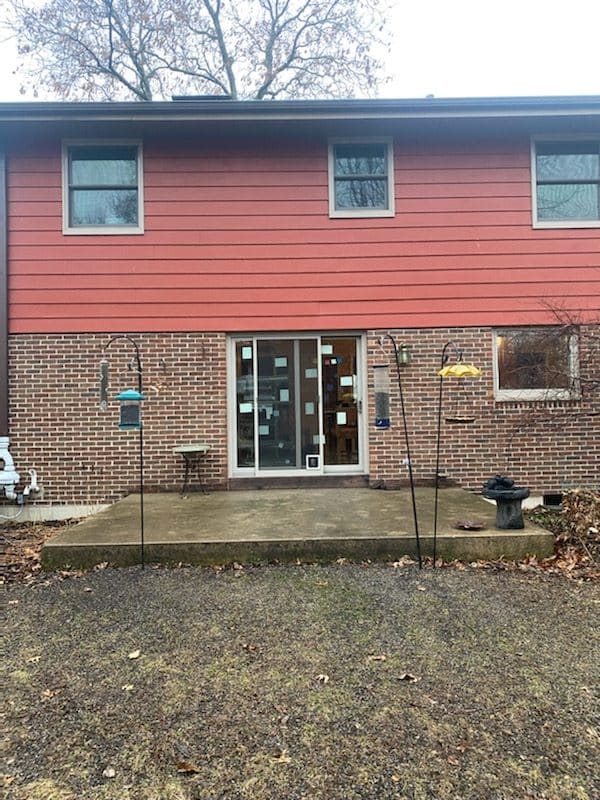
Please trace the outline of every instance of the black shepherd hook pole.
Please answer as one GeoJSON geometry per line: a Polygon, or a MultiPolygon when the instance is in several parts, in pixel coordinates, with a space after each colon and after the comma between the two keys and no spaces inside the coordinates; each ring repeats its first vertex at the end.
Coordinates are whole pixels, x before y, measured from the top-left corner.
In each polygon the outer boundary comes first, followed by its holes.
{"type": "Polygon", "coordinates": [[[420,539],[418,521],[414,480],[407,422],[401,376],[401,370],[398,347],[394,337],[389,332],[380,338],[380,342],[388,338],[392,343],[394,350],[397,372],[398,385],[400,400],[404,434],[406,447],[407,466],[408,466],[414,522],[414,526],[419,569],[422,569],[422,563],[420,539]]]}
{"type": "MultiPolygon", "coordinates": [[[[144,461],[143,438],[143,427],[140,419],[139,436],[139,474],[140,496],[140,536],[141,558],[141,567],[143,570],[145,566],[144,557],[144,461]]],[[[104,354],[114,341],[125,339],[134,346],[136,363],[136,370],[138,382],[138,393],[143,396],[143,390],[142,367],[140,353],[138,344],[131,336],[125,335],[117,335],[112,337],[103,349],[104,354]]]]}
{"type": "MultiPolygon", "coordinates": [[[[433,539],[433,568],[435,568],[436,562],[437,529],[438,509],[439,475],[440,449],[441,437],[441,425],[443,382],[444,378],[440,374],[439,381],[438,410],[437,421],[436,460],[434,486],[435,486],[434,497],[433,539]]],[[[457,362],[462,361],[462,351],[458,349],[455,341],[449,340],[445,344],[442,350],[441,357],[441,370],[445,367],[449,359],[448,352],[449,348],[453,348],[455,352],[457,362]]]]}

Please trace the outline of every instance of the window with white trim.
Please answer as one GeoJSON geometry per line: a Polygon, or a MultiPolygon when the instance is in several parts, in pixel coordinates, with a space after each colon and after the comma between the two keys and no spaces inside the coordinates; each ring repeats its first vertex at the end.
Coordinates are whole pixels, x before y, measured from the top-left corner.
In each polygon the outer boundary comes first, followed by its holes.
{"type": "Polygon", "coordinates": [[[600,226],[600,139],[575,139],[571,140],[535,140],[532,146],[532,169],[534,198],[534,226],[539,227],[589,227],[600,226]]]}
{"type": "Polygon", "coordinates": [[[394,216],[393,152],[391,140],[364,140],[358,141],[334,140],[329,143],[329,204],[331,217],[381,217],[394,216]]]}
{"type": "Polygon", "coordinates": [[[80,142],[63,144],[63,228],[65,233],[92,233],[96,234],[117,233],[143,233],[143,213],[142,160],[141,145],[136,142],[119,142],[101,143],[80,142]]]}
{"type": "Polygon", "coordinates": [[[494,331],[494,380],[495,396],[497,400],[557,400],[577,398],[578,368],[577,335],[558,326],[535,327],[503,329],[494,331]]]}

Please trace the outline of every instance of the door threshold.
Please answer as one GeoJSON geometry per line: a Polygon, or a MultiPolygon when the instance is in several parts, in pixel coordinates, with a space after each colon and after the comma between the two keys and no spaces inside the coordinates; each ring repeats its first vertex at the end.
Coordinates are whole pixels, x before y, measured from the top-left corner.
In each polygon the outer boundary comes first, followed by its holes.
{"type": "Polygon", "coordinates": [[[295,476],[265,477],[233,478],[228,479],[228,490],[273,489],[334,488],[369,488],[369,477],[366,473],[359,475],[317,475],[295,476]]]}

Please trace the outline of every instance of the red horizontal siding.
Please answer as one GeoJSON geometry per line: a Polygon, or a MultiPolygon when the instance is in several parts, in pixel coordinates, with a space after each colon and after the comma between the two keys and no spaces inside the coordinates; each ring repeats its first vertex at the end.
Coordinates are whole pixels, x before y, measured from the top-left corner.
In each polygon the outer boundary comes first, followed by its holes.
{"type": "MultiPolygon", "coordinates": [[[[302,331],[368,329],[373,325],[373,313],[349,314],[345,312],[333,314],[330,309],[323,309],[320,317],[312,313],[306,316],[281,312],[276,315],[271,309],[266,316],[259,316],[254,310],[233,320],[230,313],[222,317],[215,316],[179,317],[172,314],[168,316],[169,330],[173,332],[212,330],[236,332],[255,331],[302,331]]],[[[444,319],[444,324],[452,327],[502,325],[532,325],[552,322],[556,319],[537,300],[532,303],[521,302],[512,306],[509,316],[503,302],[501,311],[492,306],[484,311],[473,308],[469,311],[454,303],[441,310],[423,310],[422,303],[419,311],[404,309],[401,317],[404,327],[437,327],[435,319],[444,319]]],[[[128,320],[100,315],[91,319],[87,316],[69,316],[72,332],[97,332],[101,333],[130,332],[165,332],[165,311],[156,317],[136,317],[128,320]]],[[[14,334],[30,332],[32,325],[39,324],[47,333],[62,333],[65,327],[64,315],[39,321],[35,318],[15,322],[12,330],[14,334]]],[[[377,328],[393,328],[399,318],[397,313],[382,313],[378,309],[377,328]]],[[[577,306],[584,316],[597,314],[597,300],[580,297],[577,306]]]]}
{"type": "MultiPolygon", "coordinates": [[[[293,304],[293,314],[282,312],[282,304],[276,301],[256,303],[241,311],[234,329],[244,329],[254,317],[261,319],[275,318],[280,322],[297,317],[321,322],[329,317],[365,318],[374,313],[390,321],[397,312],[397,301],[393,299],[369,301],[369,315],[365,314],[365,304],[360,301],[303,301],[293,304]]],[[[139,329],[138,320],[152,318],[164,321],[164,303],[147,303],[123,302],[117,308],[99,303],[77,304],[78,315],[89,321],[96,319],[112,319],[112,328],[116,327],[124,312],[135,330],[139,329]]],[[[199,322],[215,319],[230,319],[230,304],[221,302],[203,303],[182,303],[177,303],[176,312],[171,318],[186,319],[199,322]]],[[[461,298],[427,298],[428,313],[444,314],[448,311],[466,313],[477,313],[477,303],[461,298]]],[[[27,309],[39,319],[62,319],[62,307],[58,304],[54,306],[45,303],[40,305],[28,304],[27,309]]],[[[511,309],[534,310],[538,305],[538,298],[519,297],[511,300],[511,309]]],[[[403,301],[403,314],[424,315],[422,299],[403,301]]],[[[487,299],[487,311],[505,313],[506,303],[504,298],[491,297],[487,299]]],[[[587,295],[577,295],[576,299],[587,300],[587,295]]],[[[589,307],[586,302],[583,308],[589,307]]],[[[17,313],[16,320],[21,318],[17,313]]]]}
{"type": "Polygon", "coordinates": [[[550,319],[544,303],[560,302],[564,307],[592,312],[600,307],[600,229],[532,230],[528,138],[508,144],[463,143],[460,147],[395,144],[396,217],[377,219],[328,219],[326,142],[248,144],[245,154],[228,142],[204,148],[148,143],[145,148],[145,234],[129,236],[63,236],[59,141],[48,144],[37,158],[24,149],[9,158],[9,288],[11,332],[246,330],[288,330],[541,323],[550,319]]]}
{"type": "MultiPolygon", "coordinates": [[[[367,273],[363,270],[351,272],[346,271],[344,262],[338,262],[335,267],[316,272],[254,272],[252,286],[256,288],[299,288],[353,286],[401,287],[499,284],[501,277],[498,272],[499,265],[485,269],[465,269],[464,264],[441,270],[391,266],[388,270],[379,270],[367,273]]],[[[163,270],[141,276],[109,271],[95,270],[90,274],[78,274],[78,291],[90,289],[159,289],[163,290],[188,289],[222,289],[229,292],[239,285],[239,276],[235,268],[218,272],[201,272],[192,265],[184,270],[180,262],[174,262],[170,274],[165,275],[163,270]]],[[[52,270],[52,274],[24,273],[11,279],[11,291],[44,291],[52,302],[52,293],[72,290],[73,276],[67,272],[61,275],[52,270]]],[[[508,280],[513,284],[529,284],[537,286],[538,269],[511,266],[501,280],[508,280]]],[[[582,283],[589,286],[589,269],[572,267],[569,271],[570,283],[582,283]]],[[[546,280],[558,283],[564,277],[564,267],[546,268],[546,280]]]]}
{"type": "MultiPolygon", "coordinates": [[[[293,299],[294,304],[299,306],[306,302],[338,302],[342,303],[380,301],[401,299],[404,304],[409,300],[449,299],[480,299],[480,285],[472,283],[452,284],[439,282],[434,284],[348,286],[345,282],[341,285],[300,287],[301,291],[293,299]]],[[[131,300],[148,308],[157,306],[156,288],[132,288],[125,298],[122,290],[114,288],[106,289],[62,289],[58,290],[36,289],[27,289],[27,308],[30,304],[53,305],[117,305],[131,300]]],[[[222,304],[226,307],[218,313],[225,313],[233,287],[194,288],[190,287],[178,288],[171,286],[168,290],[170,303],[175,303],[184,315],[189,311],[196,316],[198,303],[216,307],[222,304]]],[[[289,287],[255,286],[247,285],[244,290],[245,301],[257,309],[263,304],[275,303],[284,305],[291,300],[289,287]]],[[[488,297],[500,298],[529,297],[540,297],[538,282],[497,282],[486,286],[488,297]]],[[[589,281],[557,283],[553,287],[563,298],[587,293],[591,285],[589,281]]],[[[17,301],[13,301],[14,314],[17,318],[20,306],[17,301]]]]}
{"type": "MultiPolygon", "coordinates": [[[[352,269],[375,270],[380,259],[397,259],[408,256],[426,258],[438,255],[453,260],[462,255],[513,255],[519,264],[526,264],[528,254],[545,253],[581,253],[598,254],[598,245],[593,239],[549,241],[540,245],[534,241],[518,241],[520,255],[515,255],[515,242],[499,241],[398,242],[362,243],[333,242],[328,244],[269,245],[247,244],[214,245],[202,244],[199,237],[197,244],[179,245],[167,242],[154,245],[132,243],[132,237],[127,237],[124,244],[113,240],[102,248],[79,244],[75,239],[71,247],[67,244],[52,246],[16,246],[12,249],[14,262],[38,261],[42,250],[45,259],[66,261],[73,259],[83,262],[90,258],[110,260],[115,257],[127,260],[133,273],[144,272],[149,261],[158,260],[161,264],[165,258],[212,264],[218,269],[217,262],[238,263],[239,276],[248,276],[251,261],[283,263],[287,261],[297,263],[306,260],[337,258],[354,262],[352,269]]],[[[539,281],[545,281],[542,274],[539,281]]]]}

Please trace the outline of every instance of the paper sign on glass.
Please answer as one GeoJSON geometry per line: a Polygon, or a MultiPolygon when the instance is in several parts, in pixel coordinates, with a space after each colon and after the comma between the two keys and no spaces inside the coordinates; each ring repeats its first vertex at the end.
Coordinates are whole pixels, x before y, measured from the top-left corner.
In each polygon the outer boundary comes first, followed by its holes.
{"type": "Polygon", "coordinates": [[[318,445],[322,443],[324,444],[325,442],[325,436],[315,435],[313,437],[313,445],[318,445]]]}
{"type": "Polygon", "coordinates": [[[340,385],[343,386],[353,386],[353,377],[351,376],[342,376],[340,379],[340,385]]]}
{"type": "Polygon", "coordinates": [[[279,368],[286,367],[287,365],[287,357],[276,357],[274,361],[274,364],[275,368],[279,368]]]}
{"type": "Polygon", "coordinates": [[[269,426],[267,425],[260,425],[259,428],[259,434],[260,436],[264,436],[269,435],[269,426]]]}
{"type": "Polygon", "coordinates": [[[243,360],[248,360],[252,359],[252,347],[250,346],[243,346],[241,349],[241,356],[243,360]]]}
{"type": "Polygon", "coordinates": [[[321,348],[321,351],[323,355],[329,355],[333,354],[333,345],[329,344],[323,344],[321,348]]]}
{"type": "Polygon", "coordinates": [[[305,377],[308,379],[316,379],[318,376],[318,370],[315,368],[309,368],[305,369],[305,377]]]}
{"type": "Polygon", "coordinates": [[[347,423],[347,416],[346,412],[337,412],[336,416],[336,420],[338,425],[346,425],[347,423]]]}
{"type": "Polygon", "coordinates": [[[252,408],[252,403],[240,403],[239,406],[239,413],[241,414],[252,413],[253,407],[252,408]]]}
{"type": "Polygon", "coordinates": [[[314,415],[315,411],[314,404],[313,402],[306,402],[305,405],[305,415],[314,415]]]}
{"type": "Polygon", "coordinates": [[[279,398],[281,402],[289,402],[289,390],[286,388],[281,388],[279,394],[279,398]]]}

